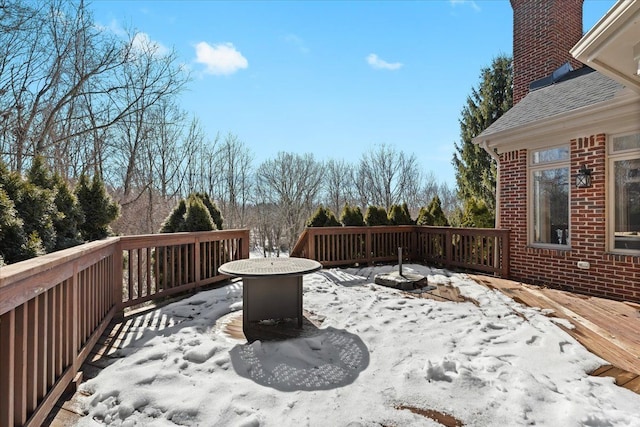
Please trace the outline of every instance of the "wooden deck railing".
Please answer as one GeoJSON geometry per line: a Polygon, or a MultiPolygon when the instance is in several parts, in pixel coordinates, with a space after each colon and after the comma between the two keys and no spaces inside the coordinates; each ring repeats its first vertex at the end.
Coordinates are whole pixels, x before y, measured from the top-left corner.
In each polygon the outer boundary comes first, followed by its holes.
{"type": "Polygon", "coordinates": [[[0,426],[41,425],[66,388],[73,380],[83,362],[112,318],[126,307],[212,283],[227,278],[217,273],[218,266],[225,261],[249,257],[249,230],[228,230],[209,232],[164,234],[118,237],[94,242],[0,268],[0,426]]]}
{"type": "Polygon", "coordinates": [[[318,260],[324,266],[346,265],[360,263],[371,265],[376,262],[397,261],[397,248],[403,248],[403,259],[410,261],[428,262],[449,268],[454,267],[497,274],[503,277],[509,277],[509,230],[419,226],[379,226],[375,227],[321,227],[305,229],[290,255],[318,260]]]}

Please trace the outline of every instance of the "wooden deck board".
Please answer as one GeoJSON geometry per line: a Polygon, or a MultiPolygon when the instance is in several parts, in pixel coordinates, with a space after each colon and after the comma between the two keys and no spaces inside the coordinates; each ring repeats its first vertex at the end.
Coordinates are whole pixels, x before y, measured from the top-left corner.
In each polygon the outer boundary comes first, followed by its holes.
{"type": "Polygon", "coordinates": [[[639,376],[623,385],[625,389],[626,388],[639,394],[640,394],[640,376],[639,376]]]}
{"type": "Polygon", "coordinates": [[[612,365],[604,365],[591,374],[597,376],[607,376],[615,378],[617,384],[640,394],[640,306],[633,304],[582,295],[520,283],[493,277],[469,274],[472,279],[488,287],[502,292],[517,301],[530,307],[535,307],[545,310],[552,310],[551,316],[564,319],[572,323],[573,329],[558,325],[593,353],[604,359],[612,365]]]}

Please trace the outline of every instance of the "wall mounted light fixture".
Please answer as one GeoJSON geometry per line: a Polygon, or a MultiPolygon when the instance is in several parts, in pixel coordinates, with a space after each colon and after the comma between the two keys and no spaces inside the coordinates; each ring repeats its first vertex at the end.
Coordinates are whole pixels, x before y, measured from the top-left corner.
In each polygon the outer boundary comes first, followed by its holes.
{"type": "Polygon", "coordinates": [[[576,188],[587,188],[591,186],[591,176],[592,170],[588,168],[583,164],[578,172],[576,176],[576,188]]]}
{"type": "Polygon", "coordinates": [[[637,68],[636,75],[640,77],[640,43],[638,43],[633,47],[634,62],[637,68]]]}

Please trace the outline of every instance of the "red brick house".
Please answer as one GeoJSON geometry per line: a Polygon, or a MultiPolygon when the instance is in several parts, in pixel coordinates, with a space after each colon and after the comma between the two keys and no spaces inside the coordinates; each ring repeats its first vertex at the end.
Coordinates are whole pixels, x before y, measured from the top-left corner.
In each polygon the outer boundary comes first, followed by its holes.
{"type": "Polygon", "coordinates": [[[511,229],[511,277],[525,282],[552,286],[587,294],[640,302],[640,0],[619,0],[587,34],[582,34],[582,0],[511,0],[514,13],[514,106],[474,140],[498,161],[497,227],[511,229]]]}

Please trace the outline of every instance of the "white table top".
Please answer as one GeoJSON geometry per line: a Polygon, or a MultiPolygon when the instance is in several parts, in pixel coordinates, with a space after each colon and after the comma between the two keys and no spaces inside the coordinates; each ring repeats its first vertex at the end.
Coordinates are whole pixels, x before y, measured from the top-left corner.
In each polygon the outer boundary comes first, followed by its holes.
{"type": "Polygon", "coordinates": [[[278,257],[276,258],[255,258],[245,259],[228,262],[219,267],[219,272],[225,274],[233,276],[248,277],[284,276],[301,275],[311,273],[319,270],[323,267],[319,262],[303,258],[278,257]]]}

